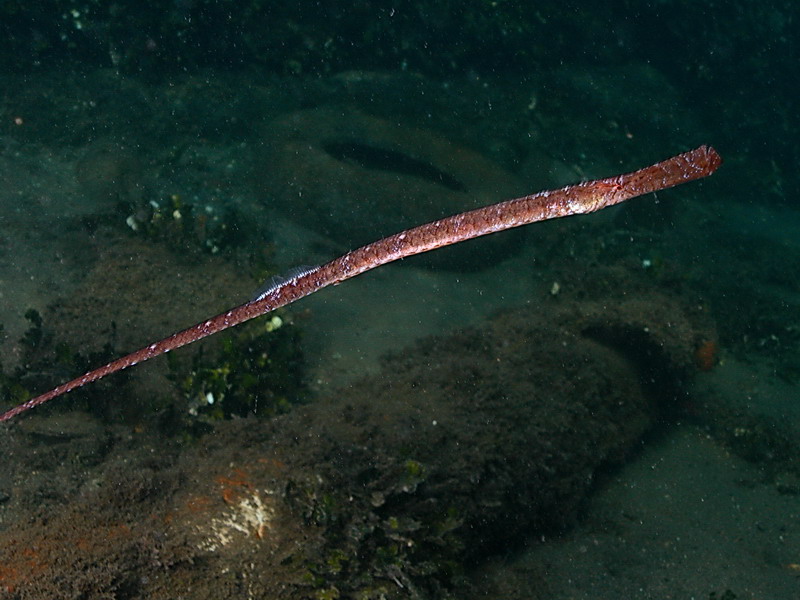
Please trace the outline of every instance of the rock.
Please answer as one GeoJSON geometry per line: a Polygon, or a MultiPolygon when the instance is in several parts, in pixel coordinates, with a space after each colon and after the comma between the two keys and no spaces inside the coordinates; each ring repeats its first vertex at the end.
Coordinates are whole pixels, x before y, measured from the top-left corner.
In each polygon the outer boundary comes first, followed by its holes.
{"type": "Polygon", "coordinates": [[[101,210],[109,211],[117,203],[127,206],[136,204],[140,200],[142,193],[141,182],[143,171],[141,160],[133,151],[119,144],[108,142],[99,142],[91,145],[75,166],[76,177],[84,194],[90,202],[101,210]]]}
{"type": "Polygon", "coordinates": [[[640,443],[641,437],[658,417],[660,396],[649,383],[691,368],[692,340],[702,333],[692,326],[691,307],[644,286],[630,302],[616,294],[569,302],[567,294],[537,299],[535,304],[495,316],[480,326],[424,341],[387,359],[383,371],[271,421],[248,419],[227,422],[170,461],[163,450],[124,457],[97,478],[103,485],[49,511],[39,520],[22,519],[0,533],[0,564],[4,565],[2,585],[30,590],[28,597],[53,597],[68,582],[73,596],[105,597],[123,584],[130,598],[174,598],[190,589],[197,598],[425,598],[442,597],[458,591],[459,570],[525,537],[568,526],[591,487],[596,472],[621,459],[640,443]],[[658,320],[674,326],[652,327],[644,325],[644,306],[657,307],[658,320]],[[94,565],[90,576],[80,567],[94,565]]]}
{"type": "MultiPolygon", "coordinates": [[[[480,154],[443,138],[434,132],[371,116],[349,108],[321,108],[288,114],[272,122],[266,130],[263,151],[256,160],[257,185],[266,202],[274,202],[276,207],[307,227],[323,234],[346,248],[356,247],[419,224],[524,194],[524,187],[516,176],[480,154]]],[[[424,262],[458,270],[477,270],[512,253],[520,238],[512,234],[490,237],[425,256],[424,262]]]]}

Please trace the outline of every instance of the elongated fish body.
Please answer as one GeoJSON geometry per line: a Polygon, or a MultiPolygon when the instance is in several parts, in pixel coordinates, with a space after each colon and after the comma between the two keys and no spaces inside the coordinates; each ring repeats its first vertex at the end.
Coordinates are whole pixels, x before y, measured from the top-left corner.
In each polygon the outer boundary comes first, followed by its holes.
{"type": "Polygon", "coordinates": [[[544,220],[589,213],[609,207],[638,196],[672,187],[714,174],[723,161],[711,146],[702,146],[630,173],[568,186],[558,190],[545,191],[461,213],[409,229],[361,247],[318,267],[300,267],[277,279],[268,281],[250,301],[151,344],[128,355],[102,366],[0,414],[0,422],[6,421],[21,413],[88,383],[204,338],[294,302],[325,287],[336,284],[393,261],[478,237],[544,220]]]}

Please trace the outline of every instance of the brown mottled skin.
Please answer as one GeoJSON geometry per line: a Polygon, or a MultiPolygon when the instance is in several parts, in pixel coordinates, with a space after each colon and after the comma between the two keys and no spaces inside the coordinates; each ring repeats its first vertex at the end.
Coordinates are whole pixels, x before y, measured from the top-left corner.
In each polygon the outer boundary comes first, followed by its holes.
{"type": "Polygon", "coordinates": [[[496,232],[544,220],[593,212],[641,195],[671,187],[710,175],[719,167],[722,161],[718,153],[710,146],[700,147],[631,173],[578,184],[502,202],[421,225],[382,239],[352,251],[302,275],[289,279],[261,298],[244,304],[190,327],[98,368],[0,414],[0,423],[63,394],[113,373],[181,347],[287,305],[330,285],[334,285],[389,262],[496,232]]]}

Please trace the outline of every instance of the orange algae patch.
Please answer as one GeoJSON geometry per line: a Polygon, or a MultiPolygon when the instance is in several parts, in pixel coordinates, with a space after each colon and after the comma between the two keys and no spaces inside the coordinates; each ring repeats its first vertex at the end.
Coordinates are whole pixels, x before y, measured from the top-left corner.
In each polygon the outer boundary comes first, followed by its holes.
{"type": "Polygon", "coordinates": [[[209,510],[212,504],[212,500],[205,496],[196,496],[198,497],[193,497],[186,501],[186,506],[189,511],[194,513],[205,512],[209,510]]]}
{"type": "Polygon", "coordinates": [[[124,524],[114,524],[93,528],[93,538],[71,538],[56,534],[52,537],[37,537],[24,541],[15,539],[3,549],[3,559],[0,565],[0,592],[12,593],[21,586],[26,585],[56,568],[68,557],[73,556],[77,552],[81,558],[89,558],[100,548],[109,544],[113,545],[120,537],[128,537],[131,533],[130,527],[124,524]]]}
{"type": "Polygon", "coordinates": [[[717,342],[710,340],[705,340],[697,347],[694,353],[694,360],[698,369],[702,371],[710,371],[717,363],[719,348],[717,342]]]}
{"type": "Polygon", "coordinates": [[[251,490],[253,486],[248,478],[247,472],[242,469],[237,468],[233,470],[233,477],[218,476],[215,481],[222,486],[221,492],[223,500],[227,504],[235,504],[242,495],[244,490],[251,490]]]}

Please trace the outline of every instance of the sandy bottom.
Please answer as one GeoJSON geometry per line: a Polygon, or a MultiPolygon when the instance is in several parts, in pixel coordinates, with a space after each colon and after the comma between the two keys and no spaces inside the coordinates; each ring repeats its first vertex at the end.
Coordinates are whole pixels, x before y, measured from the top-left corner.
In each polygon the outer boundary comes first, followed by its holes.
{"type": "Polygon", "coordinates": [[[761,474],[757,468],[727,453],[705,434],[693,426],[676,426],[661,438],[646,442],[640,455],[599,487],[578,527],[561,537],[549,538],[501,565],[495,564],[484,580],[493,589],[486,597],[584,600],[601,598],[656,599],[795,599],[800,593],[800,504],[796,496],[780,494],[773,486],[760,484],[761,474]]]}

